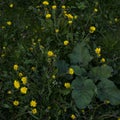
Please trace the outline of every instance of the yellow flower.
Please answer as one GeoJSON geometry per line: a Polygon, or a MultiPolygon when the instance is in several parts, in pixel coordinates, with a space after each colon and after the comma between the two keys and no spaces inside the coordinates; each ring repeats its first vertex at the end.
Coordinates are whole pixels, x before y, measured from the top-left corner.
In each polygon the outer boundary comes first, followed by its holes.
{"type": "Polygon", "coordinates": [[[67,7],[64,5],[62,5],[61,8],[64,9],[67,7]]]}
{"type": "Polygon", "coordinates": [[[73,16],[71,14],[67,14],[68,19],[73,19],[73,16]]]}
{"type": "Polygon", "coordinates": [[[22,94],[26,94],[28,89],[27,87],[21,87],[20,91],[22,94]]]}
{"type": "Polygon", "coordinates": [[[119,21],[118,18],[115,18],[114,21],[117,22],[119,21]]]}
{"type": "Polygon", "coordinates": [[[22,77],[21,80],[24,85],[27,83],[27,77],[22,77]]]}
{"type": "Polygon", "coordinates": [[[101,48],[96,48],[95,51],[95,53],[99,55],[101,52],[101,48]]]}
{"type": "Polygon", "coordinates": [[[14,80],[14,86],[17,90],[18,89],[20,88],[20,82],[18,80],[14,80]]]}
{"type": "Polygon", "coordinates": [[[12,25],[12,22],[10,21],[5,22],[8,24],[6,25],[10,25],[8,26],[12,25]]]}
{"type": "Polygon", "coordinates": [[[32,110],[32,114],[36,114],[37,113],[37,109],[35,108],[33,109],[32,110]]]}
{"type": "Polygon", "coordinates": [[[70,83],[66,82],[68,83],[64,83],[64,87],[66,88],[70,88],[71,87],[70,83]]]}
{"type": "Polygon", "coordinates": [[[46,14],[46,19],[47,19],[51,18],[51,14],[46,14]]]}
{"type": "Polygon", "coordinates": [[[49,5],[49,2],[47,1],[43,1],[43,3],[42,4],[46,6],[47,5],[49,5]]]}
{"type": "Polygon", "coordinates": [[[105,58],[102,58],[101,61],[103,63],[106,61],[105,58]]]}
{"type": "Polygon", "coordinates": [[[68,24],[72,24],[72,21],[70,20],[69,19],[68,24]]]}
{"type": "Polygon", "coordinates": [[[75,74],[74,73],[74,69],[73,68],[69,68],[68,73],[71,75],[75,74]]]}
{"type": "Polygon", "coordinates": [[[13,8],[14,5],[12,3],[8,6],[11,8],[13,8]]]}
{"type": "Polygon", "coordinates": [[[94,8],[94,12],[98,12],[98,9],[96,8],[94,8]]]}
{"type": "Polygon", "coordinates": [[[79,17],[76,15],[75,14],[74,19],[77,19],[79,17]]]}
{"type": "Polygon", "coordinates": [[[8,94],[12,94],[11,90],[10,90],[6,93],[8,94]]]}
{"type": "Polygon", "coordinates": [[[34,71],[37,69],[34,67],[32,67],[31,70],[34,71]]]}
{"type": "Polygon", "coordinates": [[[51,57],[55,55],[54,54],[52,51],[48,51],[47,55],[49,56],[47,57],[51,57]]]}
{"type": "Polygon", "coordinates": [[[37,104],[36,100],[32,100],[30,103],[31,108],[32,107],[36,107],[37,105],[37,104]]]}
{"type": "Polygon", "coordinates": [[[94,33],[96,29],[96,27],[95,26],[91,26],[89,29],[89,30],[90,33],[94,33]]]}
{"type": "Polygon", "coordinates": [[[58,7],[55,5],[53,5],[52,8],[54,10],[58,7]]]}
{"type": "Polygon", "coordinates": [[[17,71],[19,66],[16,64],[13,66],[13,68],[16,72],[17,71]]]}
{"type": "Polygon", "coordinates": [[[103,101],[107,104],[109,104],[111,102],[108,100],[103,101]]]}
{"type": "Polygon", "coordinates": [[[77,117],[73,114],[70,116],[72,120],[75,120],[76,118],[77,117]]]}
{"type": "Polygon", "coordinates": [[[119,118],[116,119],[119,120],[120,120],[120,116],[119,118]]]}
{"type": "Polygon", "coordinates": [[[59,31],[59,29],[55,29],[55,32],[58,33],[59,31]]]}
{"type": "Polygon", "coordinates": [[[54,75],[52,75],[52,79],[55,79],[57,77],[54,75]]]}
{"type": "Polygon", "coordinates": [[[20,77],[24,76],[23,75],[21,72],[17,75],[20,77]]]}
{"type": "Polygon", "coordinates": [[[15,100],[14,102],[13,100],[13,105],[16,106],[20,105],[19,104],[19,101],[15,100]]]}
{"type": "Polygon", "coordinates": [[[69,43],[69,41],[67,40],[66,41],[65,39],[64,44],[66,47],[69,43]]]}
{"type": "Polygon", "coordinates": [[[5,29],[5,26],[3,26],[0,28],[5,29]]]}

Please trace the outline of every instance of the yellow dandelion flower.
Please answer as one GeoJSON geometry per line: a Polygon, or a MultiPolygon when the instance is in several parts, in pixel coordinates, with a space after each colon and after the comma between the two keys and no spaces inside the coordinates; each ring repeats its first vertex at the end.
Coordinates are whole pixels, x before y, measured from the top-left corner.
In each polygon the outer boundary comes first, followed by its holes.
{"type": "Polygon", "coordinates": [[[12,94],[11,90],[10,90],[6,92],[8,93],[6,94],[12,94]]]}
{"type": "Polygon", "coordinates": [[[119,120],[120,120],[120,116],[119,118],[116,119],[119,120]]]}
{"type": "Polygon", "coordinates": [[[64,83],[64,87],[66,88],[70,88],[71,86],[72,85],[68,82],[66,83],[64,83]]]}
{"type": "Polygon", "coordinates": [[[36,67],[32,67],[31,70],[34,71],[36,70],[36,67]]]}
{"type": "Polygon", "coordinates": [[[52,79],[55,79],[57,77],[54,75],[52,75],[52,79]]]}
{"type": "Polygon", "coordinates": [[[61,8],[64,9],[67,7],[64,5],[62,5],[61,8]]]}
{"type": "Polygon", "coordinates": [[[13,105],[16,106],[20,105],[19,104],[19,102],[20,101],[17,100],[13,101],[13,105]]]}
{"type": "Polygon", "coordinates": [[[5,26],[3,26],[0,28],[5,29],[5,26]]]}
{"type": "Polygon", "coordinates": [[[48,51],[47,55],[49,56],[47,57],[51,57],[55,55],[54,54],[52,51],[48,51]]]}
{"type": "Polygon", "coordinates": [[[46,6],[50,4],[49,3],[48,1],[43,1],[43,3],[42,4],[46,6]]]}
{"type": "Polygon", "coordinates": [[[70,116],[72,120],[75,120],[76,118],[77,117],[73,114],[70,116]]]}
{"type": "Polygon", "coordinates": [[[35,108],[33,109],[32,110],[32,114],[37,114],[37,109],[35,108]]]}
{"type": "Polygon", "coordinates": [[[13,66],[13,68],[16,72],[17,71],[19,66],[16,64],[13,66]]]}
{"type": "Polygon", "coordinates": [[[22,87],[21,86],[20,91],[22,94],[26,94],[28,89],[27,87],[22,87]]]}
{"type": "Polygon", "coordinates": [[[71,14],[67,14],[68,19],[73,19],[73,16],[71,14]]]}
{"type": "Polygon", "coordinates": [[[59,31],[59,29],[55,29],[55,32],[58,33],[59,31]]]}
{"type": "Polygon", "coordinates": [[[21,80],[24,85],[28,84],[27,83],[27,77],[22,77],[21,80]]]}
{"type": "Polygon", "coordinates": [[[52,8],[54,10],[58,7],[55,5],[53,5],[52,8]]]}
{"type": "Polygon", "coordinates": [[[30,105],[32,107],[36,107],[37,105],[37,104],[36,100],[31,100],[30,105]]]}
{"type": "Polygon", "coordinates": [[[95,53],[99,55],[101,52],[101,48],[96,48],[95,51],[95,53]]]}
{"type": "Polygon", "coordinates": [[[94,12],[98,12],[98,9],[96,8],[94,8],[94,12]]]}
{"type": "Polygon", "coordinates": [[[89,29],[89,30],[90,33],[94,33],[96,31],[96,27],[95,26],[91,26],[89,29]]]}
{"type": "Polygon", "coordinates": [[[66,41],[65,39],[64,44],[66,47],[69,43],[69,41],[67,40],[66,41]]]}
{"type": "Polygon", "coordinates": [[[70,19],[68,22],[68,24],[72,24],[73,23],[70,19]]]}
{"type": "Polygon", "coordinates": [[[51,14],[46,14],[46,19],[47,19],[51,18],[51,14]]]}
{"type": "Polygon", "coordinates": [[[13,8],[14,5],[12,3],[8,6],[11,8],[13,8]]]}
{"type": "Polygon", "coordinates": [[[5,22],[8,24],[6,25],[10,25],[8,26],[12,25],[12,22],[10,21],[5,22]]]}
{"type": "Polygon", "coordinates": [[[18,89],[20,88],[20,82],[18,80],[14,80],[14,86],[17,90],[18,89]]]}
{"type": "Polygon", "coordinates": [[[102,58],[101,61],[103,63],[106,61],[105,58],[102,58]]]}
{"type": "Polygon", "coordinates": [[[74,69],[73,68],[69,68],[68,73],[71,75],[75,74],[74,73],[74,69]]]}
{"type": "Polygon", "coordinates": [[[24,76],[22,75],[24,74],[20,72],[18,75],[20,77],[24,76]]]}

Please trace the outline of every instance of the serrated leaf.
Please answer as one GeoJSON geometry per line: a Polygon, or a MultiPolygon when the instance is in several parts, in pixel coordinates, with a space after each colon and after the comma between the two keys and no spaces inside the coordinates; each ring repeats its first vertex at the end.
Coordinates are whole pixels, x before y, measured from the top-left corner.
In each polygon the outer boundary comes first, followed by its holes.
{"type": "Polygon", "coordinates": [[[92,100],[93,96],[94,96],[96,87],[92,80],[90,79],[81,80],[77,78],[78,79],[76,79],[72,82],[72,86],[73,90],[72,93],[72,97],[74,100],[78,108],[82,109],[86,107],[88,105],[89,105],[92,100]]]}
{"type": "Polygon", "coordinates": [[[105,80],[110,77],[112,76],[113,69],[111,69],[113,68],[107,65],[101,65],[103,66],[94,67],[92,68],[89,74],[91,78],[95,80],[95,81],[100,80],[105,80]]]}
{"type": "Polygon", "coordinates": [[[85,66],[83,65],[88,65],[89,61],[90,62],[92,58],[92,55],[91,57],[88,49],[85,45],[84,43],[79,43],[81,44],[77,44],[74,48],[71,54],[69,54],[69,56],[71,63],[75,64],[79,64],[85,66]]]}
{"type": "Polygon", "coordinates": [[[106,81],[101,81],[98,85],[98,95],[97,93],[98,98],[102,101],[107,100],[109,100],[112,105],[119,105],[120,103],[120,91],[115,85],[112,81],[108,80],[104,80],[106,81]]]}

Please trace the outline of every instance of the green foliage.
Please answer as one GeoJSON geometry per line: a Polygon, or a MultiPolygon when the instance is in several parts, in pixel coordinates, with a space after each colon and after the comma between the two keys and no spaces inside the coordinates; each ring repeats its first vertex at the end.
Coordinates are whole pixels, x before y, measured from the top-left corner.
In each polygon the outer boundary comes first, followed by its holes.
{"type": "Polygon", "coordinates": [[[119,105],[120,103],[120,91],[115,85],[112,81],[108,80],[103,80],[105,81],[101,81],[98,85],[98,97],[102,100],[109,100],[112,105],[119,105]]]}
{"type": "Polygon", "coordinates": [[[44,1],[36,0],[37,1],[31,0],[0,0],[0,102],[0,120],[68,120],[72,119],[81,120],[112,120],[119,117],[120,109],[120,97],[120,90],[118,89],[120,84],[119,70],[119,57],[120,53],[119,48],[120,43],[119,31],[120,17],[119,13],[120,9],[120,2],[116,0],[100,1],[92,0],[94,1],[87,0],[83,1],[77,0],[56,0],[52,1],[48,0],[49,5],[43,5],[44,1]],[[100,57],[94,52],[97,47],[101,48],[100,57]],[[100,62],[102,58],[106,58],[104,62],[100,62]],[[21,90],[24,86],[28,90],[21,90]],[[90,27],[94,28],[91,34],[90,27]],[[48,19],[47,15],[51,15],[48,19]]]}
{"type": "Polygon", "coordinates": [[[73,91],[72,92],[72,96],[75,101],[76,104],[78,108],[82,109],[86,107],[88,105],[89,105],[92,100],[93,96],[95,95],[95,91],[96,87],[92,80],[84,78],[75,78],[77,79],[73,80],[72,85],[73,91]]]}

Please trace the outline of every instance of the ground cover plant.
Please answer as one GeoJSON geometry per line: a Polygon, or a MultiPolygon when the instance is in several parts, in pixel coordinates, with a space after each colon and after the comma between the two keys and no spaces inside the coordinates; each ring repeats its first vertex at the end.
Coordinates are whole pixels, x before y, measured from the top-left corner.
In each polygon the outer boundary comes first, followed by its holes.
{"type": "Polygon", "coordinates": [[[119,50],[120,40],[119,36],[120,22],[119,8],[120,2],[118,1],[98,1],[94,0],[92,1],[88,0],[84,1],[74,0],[76,1],[64,0],[44,1],[38,0],[34,1],[34,0],[27,1],[17,0],[18,1],[10,0],[4,1],[0,0],[0,102],[0,119],[4,120],[75,120],[120,120],[120,78],[119,74],[120,70],[120,48],[119,50]]]}

